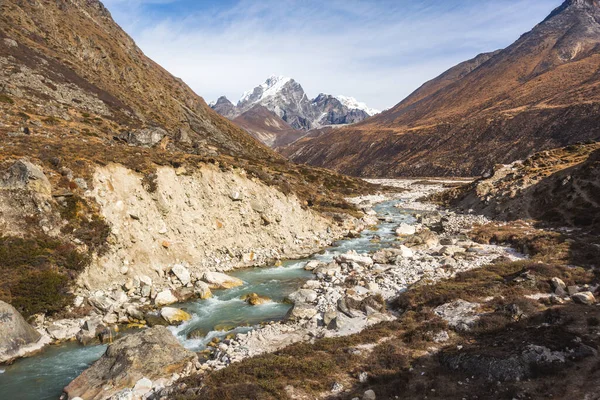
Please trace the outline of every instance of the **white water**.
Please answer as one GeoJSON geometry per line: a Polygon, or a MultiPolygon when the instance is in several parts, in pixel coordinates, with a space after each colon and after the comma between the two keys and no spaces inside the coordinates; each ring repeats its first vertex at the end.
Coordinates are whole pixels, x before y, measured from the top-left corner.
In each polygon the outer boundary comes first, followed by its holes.
{"type": "MultiPolygon", "coordinates": [[[[202,350],[216,337],[222,338],[231,333],[247,332],[263,322],[282,320],[291,306],[282,302],[286,296],[295,291],[314,275],[302,269],[307,261],[312,260],[330,261],[337,255],[353,249],[362,254],[383,247],[395,240],[394,229],[399,223],[412,221],[407,211],[403,211],[393,207],[396,202],[386,202],[375,207],[380,216],[389,217],[391,221],[381,223],[376,231],[364,231],[360,238],[340,241],[322,253],[307,259],[285,262],[281,267],[258,268],[236,271],[230,274],[244,280],[243,286],[227,290],[214,292],[215,297],[207,300],[198,300],[175,305],[185,310],[193,316],[192,320],[170,329],[186,348],[196,351],[202,350]],[[239,297],[250,292],[271,298],[272,302],[259,306],[250,306],[239,297]],[[205,334],[202,338],[188,339],[186,335],[197,329],[201,329],[205,334]],[[381,241],[377,243],[372,241],[375,235],[381,237],[381,241]]],[[[23,400],[54,400],[59,398],[64,387],[104,353],[106,346],[100,345],[83,347],[74,342],[58,346],[51,346],[38,355],[18,361],[0,371],[0,400],[8,399],[23,400]]]]}

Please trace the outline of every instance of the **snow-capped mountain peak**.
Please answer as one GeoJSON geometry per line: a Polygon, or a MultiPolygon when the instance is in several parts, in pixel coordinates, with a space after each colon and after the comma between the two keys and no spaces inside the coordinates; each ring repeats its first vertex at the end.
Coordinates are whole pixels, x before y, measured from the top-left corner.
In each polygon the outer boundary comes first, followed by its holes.
{"type": "Polygon", "coordinates": [[[262,83],[251,90],[244,93],[236,105],[231,104],[226,98],[222,98],[210,106],[220,114],[232,119],[250,111],[257,105],[262,106],[282,119],[295,129],[308,131],[312,129],[330,125],[343,125],[359,122],[380,111],[373,109],[351,97],[322,94],[313,99],[307,95],[301,85],[292,78],[273,75],[268,78],[262,83]]]}
{"type": "Polygon", "coordinates": [[[257,87],[252,90],[244,92],[238,103],[239,104],[247,102],[251,100],[255,103],[260,101],[265,98],[273,96],[280,92],[287,83],[294,80],[291,78],[282,76],[278,76],[272,75],[263,83],[257,87]]]}
{"type": "Polygon", "coordinates": [[[365,112],[370,116],[380,113],[382,111],[368,107],[366,103],[357,101],[355,98],[347,96],[339,95],[335,96],[341,103],[349,109],[356,109],[361,110],[365,112]]]}

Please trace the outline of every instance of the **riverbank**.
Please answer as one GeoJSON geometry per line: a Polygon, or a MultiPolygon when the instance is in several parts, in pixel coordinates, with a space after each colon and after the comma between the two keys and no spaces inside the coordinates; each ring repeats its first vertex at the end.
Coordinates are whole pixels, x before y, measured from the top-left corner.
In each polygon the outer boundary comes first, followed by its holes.
{"type": "MultiPolygon", "coordinates": [[[[304,343],[295,343],[273,353],[265,353],[237,362],[219,370],[193,375],[160,392],[152,398],[237,398],[294,399],[321,398],[360,399],[471,398],[473,393],[488,398],[575,398],[592,398],[598,387],[598,349],[600,345],[600,310],[593,294],[598,292],[597,266],[599,261],[596,244],[577,237],[578,233],[543,231],[524,221],[512,223],[491,223],[484,218],[439,210],[440,216],[426,203],[427,212],[413,211],[417,232],[400,238],[401,243],[415,254],[434,236],[422,232],[434,232],[439,240],[433,259],[445,261],[420,276],[411,276],[411,271],[424,270],[421,259],[405,259],[392,253],[394,268],[411,282],[387,304],[394,321],[379,323],[356,334],[341,337],[335,333],[303,337],[304,343]],[[505,246],[497,258],[481,259],[480,269],[471,263],[491,243],[513,246],[528,255],[523,257],[505,246]],[[456,261],[456,274],[448,266],[450,257],[456,261]],[[560,377],[562,384],[556,385],[556,377],[560,377]]],[[[343,290],[347,299],[356,296],[356,270],[342,266],[346,260],[339,259],[337,263],[346,280],[343,290]]],[[[379,274],[377,267],[385,250],[369,255],[374,264],[364,281],[379,274]]],[[[263,338],[241,338],[244,343],[268,345],[263,338]]],[[[406,196],[402,203],[421,207],[415,196],[406,196]]],[[[336,303],[338,315],[350,308],[347,301],[336,303]]],[[[353,313],[360,313],[361,304],[351,301],[353,313]]],[[[324,293],[331,282],[318,280],[324,293]]],[[[266,333],[278,331],[281,324],[265,329],[266,333]]],[[[399,233],[410,232],[409,226],[400,225],[399,233]]],[[[374,312],[364,307],[364,316],[374,312]]],[[[408,254],[403,247],[395,248],[408,254]]]]}
{"type": "MultiPolygon", "coordinates": [[[[422,184],[416,181],[393,182],[399,187],[410,190],[402,194],[367,196],[348,200],[367,210],[375,207],[379,220],[392,226],[369,237],[368,241],[379,242],[386,233],[388,239],[377,250],[360,254],[352,251],[337,255],[329,262],[310,262],[304,267],[316,274],[315,278],[309,281],[299,290],[288,297],[295,302],[286,321],[275,322],[261,328],[237,335],[220,343],[214,343],[208,359],[200,365],[199,374],[221,369],[250,357],[277,351],[294,343],[303,342],[313,342],[320,338],[333,338],[355,334],[372,325],[396,319],[397,315],[386,310],[386,304],[412,285],[431,284],[503,258],[514,261],[524,257],[505,247],[478,244],[471,241],[465,235],[475,223],[487,223],[486,218],[446,212],[435,212],[435,206],[421,202],[421,198],[443,189],[450,181],[429,182],[422,184]],[[400,210],[405,217],[399,220],[392,217],[391,209],[400,210]],[[413,233],[403,234],[401,229],[407,229],[413,233]]],[[[174,389],[168,388],[158,391],[152,398],[168,398],[174,389]]]]}

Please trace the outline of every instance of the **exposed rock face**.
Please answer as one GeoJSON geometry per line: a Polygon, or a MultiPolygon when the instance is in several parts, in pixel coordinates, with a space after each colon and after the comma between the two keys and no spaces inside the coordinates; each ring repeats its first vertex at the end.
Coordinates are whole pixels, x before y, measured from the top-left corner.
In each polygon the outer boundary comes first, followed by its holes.
{"type": "MultiPolygon", "coordinates": [[[[81,275],[81,283],[96,289],[103,289],[105,284],[123,280],[123,260],[137,260],[128,265],[126,275],[131,278],[145,276],[152,277],[151,284],[161,290],[159,275],[168,275],[185,286],[195,283],[205,271],[230,269],[244,266],[261,265],[274,258],[298,256],[315,250],[315,239],[327,244],[329,235],[339,235],[339,229],[332,227],[327,231],[331,224],[328,220],[309,210],[304,210],[295,196],[287,196],[273,188],[248,178],[243,171],[222,172],[217,167],[207,166],[194,174],[184,175],[169,167],[159,168],[156,173],[156,190],[151,194],[144,187],[142,176],[117,164],[97,169],[93,185],[93,193],[100,207],[101,214],[111,226],[113,240],[119,245],[113,246],[81,275]],[[282,241],[288,244],[282,248],[282,241]]],[[[159,294],[155,301],[164,306],[175,302],[175,295],[159,294]]],[[[220,288],[220,281],[206,281],[210,284],[220,288]]],[[[210,291],[200,290],[203,296],[210,296],[210,291]]]]}
{"type": "Polygon", "coordinates": [[[359,109],[350,109],[337,98],[331,95],[323,94],[319,94],[312,102],[312,106],[316,113],[320,113],[317,117],[317,126],[336,125],[343,125],[357,123],[371,116],[366,111],[359,109]]]}
{"type": "Polygon", "coordinates": [[[176,373],[181,372],[187,363],[194,358],[194,353],[185,349],[166,327],[157,326],[118,340],[110,346],[102,357],[64,389],[69,399],[80,397],[87,400],[100,400],[107,399],[123,389],[133,388],[140,379],[145,378],[152,380],[176,373]]]}
{"type": "Polygon", "coordinates": [[[46,342],[36,346],[42,338],[41,334],[25,321],[16,309],[7,303],[0,301],[0,364],[11,361],[17,358],[22,357],[31,352],[39,350],[46,342]]]}
{"type": "Polygon", "coordinates": [[[453,206],[466,210],[471,209],[491,217],[508,220],[523,219],[536,219],[552,225],[581,227],[600,234],[600,166],[600,144],[574,146],[538,153],[522,162],[497,166],[490,177],[480,179],[468,185],[450,190],[440,195],[438,199],[453,206]]]}
{"type": "Polygon", "coordinates": [[[356,125],[327,132],[317,137],[306,137],[281,151],[296,162],[326,167],[357,176],[476,176],[488,171],[497,163],[508,163],[524,158],[537,151],[600,138],[600,97],[596,88],[600,79],[596,71],[600,56],[600,7],[596,1],[567,1],[545,20],[506,49],[482,55],[455,67],[423,86],[393,108],[356,125]]]}

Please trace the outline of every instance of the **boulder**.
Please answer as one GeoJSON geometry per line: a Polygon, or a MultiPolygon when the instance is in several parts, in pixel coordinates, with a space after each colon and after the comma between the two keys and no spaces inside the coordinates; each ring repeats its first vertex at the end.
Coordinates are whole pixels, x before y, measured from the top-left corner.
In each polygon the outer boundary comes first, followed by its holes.
{"type": "Polygon", "coordinates": [[[81,323],[76,320],[60,320],[56,321],[52,324],[46,328],[49,335],[54,339],[58,341],[62,341],[69,340],[75,337],[79,332],[81,328],[81,323]]]}
{"type": "Polygon", "coordinates": [[[405,236],[414,235],[416,232],[416,226],[403,223],[398,226],[395,232],[397,236],[405,236]]]}
{"type": "Polygon", "coordinates": [[[320,266],[313,271],[315,275],[322,275],[333,276],[339,273],[341,273],[341,266],[338,264],[334,262],[328,264],[324,264],[320,266]]]}
{"type": "Polygon", "coordinates": [[[429,249],[438,245],[439,243],[439,237],[433,232],[427,229],[425,229],[414,235],[408,238],[404,242],[404,244],[413,248],[424,249],[429,249]]]}
{"type": "Polygon", "coordinates": [[[191,281],[191,276],[189,270],[182,265],[178,264],[176,264],[172,267],[171,271],[178,279],[181,283],[184,286],[188,285],[191,281]]]}
{"type": "Polygon", "coordinates": [[[445,246],[440,249],[439,254],[448,256],[452,256],[457,253],[462,253],[466,252],[466,249],[462,247],[453,245],[448,245],[450,246],[445,246]]]}
{"type": "Polygon", "coordinates": [[[304,269],[308,271],[312,271],[319,267],[322,263],[321,262],[316,260],[312,260],[312,261],[307,262],[304,268],[304,269]]]}
{"type": "Polygon", "coordinates": [[[369,267],[373,265],[373,259],[368,256],[363,256],[351,251],[347,253],[339,255],[336,260],[341,263],[355,263],[363,267],[369,267]]]}
{"type": "Polygon", "coordinates": [[[471,303],[460,299],[453,302],[444,304],[434,309],[434,313],[447,322],[450,327],[458,331],[469,331],[475,323],[479,320],[479,316],[476,311],[479,306],[477,303],[471,303]]]}
{"type": "Polygon", "coordinates": [[[104,313],[111,311],[115,307],[115,302],[106,296],[101,294],[96,294],[88,298],[89,304],[101,312],[104,313]]]}
{"type": "Polygon", "coordinates": [[[19,160],[10,167],[6,172],[3,177],[0,177],[0,188],[17,189],[25,189],[33,191],[45,196],[51,196],[52,191],[52,187],[50,182],[43,172],[41,168],[25,160],[19,160]]]}
{"type": "Polygon", "coordinates": [[[210,288],[208,284],[205,282],[201,281],[197,281],[194,286],[194,292],[196,296],[197,296],[201,299],[208,299],[212,297],[212,293],[210,288]]]}
{"type": "Polygon", "coordinates": [[[64,389],[69,398],[78,397],[88,400],[104,400],[125,389],[131,389],[143,378],[154,380],[177,373],[182,372],[186,365],[195,357],[194,353],[184,348],[166,327],[157,326],[122,338],[110,345],[103,356],[64,389]]]}
{"type": "Polygon", "coordinates": [[[38,350],[45,345],[47,341],[42,340],[42,335],[24,320],[24,319],[16,309],[7,303],[0,301],[0,364],[25,356],[30,353],[38,350]]]}
{"type": "Polygon", "coordinates": [[[259,305],[265,304],[271,302],[271,299],[265,296],[261,296],[255,293],[253,293],[246,295],[242,296],[242,300],[246,301],[249,304],[254,306],[259,305]]]}
{"type": "Polygon", "coordinates": [[[295,321],[305,319],[310,319],[314,317],[318,312],[318,311],[315,307],[308,304],[302,303],[298,303],[293,306],[288,313],[286,317],[287,319],[295,321]]]}
{"type": "Polygon", "coordinates": [[[150,127],[142,129],[131,132],[122,133],[119,137],[120,139],[125,141],[131,145],[145,147],[151,147],[157,144],[166,136],[167,136],[167,132],[163,129],[158,127],[150,127]]]}
{"type": "Polygon", "coordinates": [[[376,400],[376,395],[374,391],[372,390],[368,390],[364,392],[362,400],[376,400]]]}
{"type": "Polygon", "coordinates": [[[84,345],[88,345],[96,340],[99,332],[105,328],[100,318],[93,318],[86,321],[81,328],[81,330],[77,333],[76,337],[79,342],[84,345]]]}
{"type": "Polygon", "coordinates": [[[171,307],[163,307],[160,312],[161,317],[171,325],[177,325],[187,321],[191,320],[192,316],[186,312],[180,309],[171,307]]]}
{"type": "Polygon", "coordinates": [[[157,294],[154,300],[155,305],[160,307],[161,306],[172,304],[178,302],[177,296],[176,298],[171,291],[167,289],[162,291],[157,294]]]}
{"type": "Polygon", "coordinates": [[[585,292],[580,292],[572,295],[571,297],[573,301],[581,304],[588,305],[592,305],[596,303],[596,300],[594,296],[591,292],[587,291],[585,292]]]}
{"type": "Polygon", "coordinates": [[[317,299],[317,292],[313,290],[309,289],[301,289],[297,291],[290,294],[287,298],[289,300],[293,303],[314,303],[317,299]]]}
{"type": "Polygon", "coordinates": [[[139,321],[144,320],[144,316],[143,312],[139,310],[136,306],[131,305],[126,308],[126,312],[129,316],[131,318],[139,321]]]}
{"type": "Polygon", "coordinates": [[[399,257],[400,256],[403,258],[409,258],[414,256],[414,252],[409,248],[403,245],[401,245],[399,249],[400,251],[399,257]]]}
{"type": "Polygon", "coordinates": [[[202,280],[208,283],[210,289],[229,289],[234,287],[243,286],[243,281],[237,278],[229,276],[225,274],[216,272],[205,272],[202,278],[202,280]]]}

